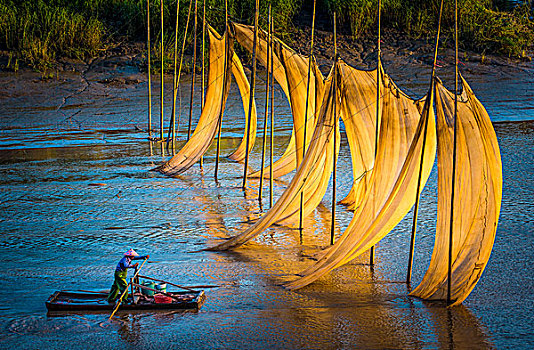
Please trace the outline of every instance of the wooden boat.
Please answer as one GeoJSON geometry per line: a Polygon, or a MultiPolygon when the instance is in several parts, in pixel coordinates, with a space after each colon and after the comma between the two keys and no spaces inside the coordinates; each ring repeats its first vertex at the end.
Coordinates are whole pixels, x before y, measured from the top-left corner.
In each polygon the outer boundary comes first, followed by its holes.
{"type": "MultiPolygon", "coordinates": [[[[155,296],[147,296],[135,292],[133,300],[130,296],[127,301],[121,304],[120,310],[174,310],[178,309],[189,310],[196,310],[200,309],[206,299],[204,291],[188,291],[184,292],[170,292],[166,293],[167,299],[162,301],[161,299],[155,300],[155,296]]],[[[108,294],[104,292],[57,291],[50,296],[46,302],[46,306],[49,311],[112,311],[115,307],[114,303],[108,303],[107,298],[108,294]]]]}

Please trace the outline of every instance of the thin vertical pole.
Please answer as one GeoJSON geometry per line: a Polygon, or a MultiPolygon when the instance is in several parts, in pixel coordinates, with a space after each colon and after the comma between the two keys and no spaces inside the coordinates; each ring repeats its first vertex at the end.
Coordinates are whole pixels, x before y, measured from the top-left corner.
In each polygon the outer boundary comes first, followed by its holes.
{"type": "Polygon", "coordinates": [[[455,180],[457,156],[457,139],[458,117],[458,78],[459,74],[458,67],[458,19],[457,0],[455,0],[455,89],[454,112],[454,130],[453,156],[452,179],[451,199],[450,218],[450,223],[448,261],[447,302],[447,306],[451,304],[452,274],[452,269],[453,231],[454,213],[455,191],[455,180]]]}
{"type": "Polygon", "coordinates": [[[206,25],[206,0],[203,0],[203,16],[202,23],[203,21],[202,36],[202,53],[201,60],[202,58],[201,77],[202,81],[201,82],[201,106],[203,109],[205,102],[205,95],[204,97],[205,91],[205,47],[206,25]]]}
{"type": "Polygon", "coordinates": [[[261,161],[260,182],[258,199],[261,203],[262,197],[263,186],[264,174],[264,166],[266,149],[267,137],[267,124],[269,104],[269,96],[270,92],[269,85],[270,61],[270,51],[271,19],[271,6],[269,3],[268,16],[268,40],[266,44],[267,52],[266,77],[266,93],[265,110],[264,117],[263,140],[263,144],[261,161]]]}
{"type": "Polygon", "coordinates": [[[151,89],[151,51],[150,28],[150,0],[147,0],[147,47],[148,69],[148,133],[150,138],[152,129],[151,124],[152,107],[151,100],[152,96],[151,89]]]}
{"type": "Polygon", "coordinates": [[[274,92],[275,94],[274,85],[274,55],[273,51],[274,33],[274,22],[271,17],[271,34],[269,38],[271,61],[271,105],[270,140],[270,194],[269,201],[271,209],[273,205],[273,179],[274,175],[273,164],[273,156],[274,134],[274,92]]]}
{"type": "Polygon", "coordinates": [[[194,29],[193,37],[194,35],[193,44],[193,57],[192,74],[191,89],[189,115],[188,131],[187,140],[190,138],[192,122],[193,104],[195,86],[196,70],[197,50],[196,46],[197,42],[197,4],[197,0],[195,0],[194,21],[194,29]]]}
{"type": "Polygon", "coordinates": [[[177,68],[178,46],[178,34],[179,16],[179,12],[180,2],[181,1],[177,0],[176,11],[175,39],[174,48],[174,56],[173,79],[173,94],[172,113],[171,117],[172,123],[172,144],[173,152],[174,154],[176,139],[176,122],[175,124],[176,116],[176,110],[177,88],[178,90],[177,83],[177,68]]]}
{"type": "MultiPolygon", "coordinates": [[[[423,107],[422,117],[425,117],[423,136],[423,141],[421,153],[420,163],[417,186],[412,226],[411,241],[407,275],[407,284],[410,284],[413,262],[413,258],[415,243],[419,205],[420,198],[421,182],[424,157],[426,145],[426,138],[428,126],[428,110],[433,107],[430,104],[428,96],[423,107]]],[[[437,34],[436,35],[436,41],[433,64],[431,76],[431,80],[429,94],[433,94],[432,89],[434,89],[435,72],[440,34],[443,5],[443,0],[441,0],[437,34]]]]}
{"type": "Polygon", "coordinates": [[[134,291],[134,287],[133,282],[134,284],[133,278],[130,278],[131,296],[132,294],[132,303],[135,303],[134,291]]]}
{"type": "Polygon", "coordinates": [[[336,207],[336,175],[337,159],[336,155],[337,133],[337,125],[338,121],[337,112],[337,48],[336,16],[336,12],[334,12],[334,78],[334,103],[333,107],[334,121],[333,150],[333,175],[332,206],[331,233],[330,231],[330,244],[333,245],[335,238],[335,229],[336,207]]]}
{"type": "MultiPolygon", "coordinates": [[[[308,111],[309,95],[311,75],[311,69],[313,57],[314,31],[315,22],[316,6],[316,0],[314,0],[313,8],[312,23],[312,28],[310,48],[310,52],[307,79],[306,102],[305,111],[304,134],[304,138],[302,154],[303,160],[306,152],[307,131],[308,111]]],[[[304,194],[303,189],[300,194],[300,205],[299,224],[299,228],[302,239],[303,221],[303,210],[304,194]]]]}
{"type": "MultiPolygon", "coordinates": [[[[177,80],[176,84],[177,88],[178,89],[180,81],[183,62],[183,57],[184,55],[187,36],[190,21],[190,17],[193,0],[190,0],[189,8],[188,9],[188,13],[184,34],[181,51],[180,60],[177,76],[177,80]]],[[[178,119],[177,123],[176,128],[179,129],[180,123],[180,119],[181,113],[179,113],[178,119]]],[[[180,96],[180,106],[181,104],[181,94],[180,96]]]]}
{"type": "Polygon", "coordinates": [[[225,30],[224,34],[225,38],[225,55],[224,60],[223,83],[223,91],[221,92],[223,95],[221,101],[219,118],[218,133],[217,140],[216,161],[214,175],[216,182],[218,179],[218,174],[220,151],[220,145],[222,126],[224,111],[223,107],[224,105],[224,94],[226,90],[226,83],[227,77],[226,79],[228,60],[228,11],[227,0],[225,0],[225,30]]]}
{"type": "Polygon", "coordinates": [[[251,127],[252,109],[252,105],[254,98],[255,89],[256,67],[257,52],[258,32],[259,10],[259,0],[256,0],[255,10],[254,33],[253,54],[251,85],[249,99],[249,106],[247,122],[246,129],[246,154],[245,159],[243,181],[242,188],[245,189],[247,181],[248,173],[249,149],[250,139],[250,135],[249,131],[251,127]]]}
{"type": "Polygon", "coordinates": [[[164,116],[164,109],[163,111],[164,103],[164,47],[164,29],[163,6],[163,1],[165,0],[160,0],[161,24],[161,46],[160,50],[161,58],[161,66],[160,83],[161,93],[160,91],[161,96],[160,105],[160,136],[162,142],[164,138],[164,128],[163,124],[164,116]]]}
{"type": "MultiPolygon", "coordinates": [[[[205,45],[206,23],[205,17],[206,13],[206,0],[203,0],[203,17],[202,21],[203,25],[202,32],[202,54],[201,81],[201,109],[205,108],[204,107],[205,101],[205,45]]],[[[200,169],[203,169],[203,154],[200,159],[200,169]]]]}
{"type": "MultiPolygon", "coordinates": [[[[381,93],[380,89],[381,85],[381,0],[378,0],[378,10],[377,33],[378,31],[377,48],[378,53],[377,62],[377,84],[376,107],[375,137],[375,150],[374,155],[375,161],[374,165],[376,165],[376,161],[378,145],[378,141],[380,124],[380,97],[381,93]]],[[[370,247],[370,266],[374,266],[375,250],[375,246],[370,247]]],[[[375,192],[373,205],[375,206],[375,212],[376,210],[376,187],[373,192],[375,192]]]]}

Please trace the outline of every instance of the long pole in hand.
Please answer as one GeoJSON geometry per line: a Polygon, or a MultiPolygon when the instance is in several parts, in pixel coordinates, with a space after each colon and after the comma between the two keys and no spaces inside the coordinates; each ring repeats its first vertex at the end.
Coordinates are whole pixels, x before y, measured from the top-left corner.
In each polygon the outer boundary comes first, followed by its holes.
{"type": "MultiPolygon", "coordinates": [[[[119,298],[119,300],[115,308],[111,314],[109,318],[110,321],[119,308],[122,302],[122,299],[127,292],[128,292],[128,288],[130,284],[130,282],[126,288],[119,298]]],[[[136,280],[135,279],[139,273],[145,263],[147,262],[148,258],[145,258],[143,262],[132,278],[132,280],[136,280]]]]}

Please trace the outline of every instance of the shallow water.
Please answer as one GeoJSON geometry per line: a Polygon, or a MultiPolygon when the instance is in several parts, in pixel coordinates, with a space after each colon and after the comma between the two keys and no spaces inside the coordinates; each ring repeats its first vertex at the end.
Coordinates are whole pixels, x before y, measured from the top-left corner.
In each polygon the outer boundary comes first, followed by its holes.
{"type": "MultiPolygon", "coordinates": [[[[483,277],[463,306],[449,309],[408,297],[405,280],[411,213],[378,245],[375,269],[370,272],[367,255],[335,271],[315,283],[294,293],[278,286],[311,263],[310,255],[328,243],[331,209],[330,189],[320,208],[306,221],[304,233],[282,228],[271,229],[243,249],[231,253],[194,252],[247,227],[247,221],[261,214],[262,209],[257,200],[258,181],[250,181],[246,193],[240,187],[242,166],[222,159],[217,183],[213,178],[215,151],[213,146],[204,158],[203,170],[196,166],[178,178],[168,178],[149,170],[167,159],[170,151],[146,140],[146,82],[132,67],[125,66],[115,70],[97,65],[84,76],[64,74],[59,80],[43,82],[33,76],[2,75],[0,161],[0,245],[2,253],[0,278],[0,348],[60,348],[183,348],[532,348],[534,344],[532,249],[534,242],[533,204],[534,134],[534,121],[532,69],[467,77],[495,121],[522,121],[495,124],[502,154],[504,182],[502,209],[494,250],[483,277]],[[143,273],[186,285],[211,284],[220,287],[206,290],[207,302],[199,312],[120,313],[114,322],[108,323],[106,314],[57,316],[47,315],[44,301],[57,289],[108,289],[112,281],[114,267],[124,250],[131,247],[151,255],[151,262],[144,266],[143,273]],[[137,77],[143,82],[116,86],[97,83],[104,78],[115,76],[137,77]]],[[[436,212],[436,173],[435,169],[422,196],[413,279],[414,287],[421,279],[431,255],[436,212]]],[[[228,154],[238,145],[243,122],[239,96],[232,92],[223,126],[222,154],[228,154]]],[[[277,91],[275,155],[281,155],[290,134],[289,108],[277,91]]],[[[347,193],[351,182],[349,149],[344,139],[338,163],[338,199],[347,193]]],[[[400,87],[410,91],[424,91],[423,84],[403,67],[390,67],[400,87]]],[[[347,225],[353,215],[338,205],[338,235],[347,225]]],[[[188,81],[184,82],[181,113],[182,121],[188,117],[188,81]]],[[[259,168],[261,144],[259,139],[251,160],[253,168],[259,168]]],[[[274,198],[278,197],[291,177],[287,175],[283,181],[275,183],[274,198]]],[[[158,125],[157,84],[154,88],[153,126],[158,125]]],[[[263,211],[269,207],[267,186],[263,198],[263,211]]],[[[182,125],[179,146],[183,144],[187,130],[182,125]]],[[[258,110],[263,111],[260,87],[258,110]]]]}

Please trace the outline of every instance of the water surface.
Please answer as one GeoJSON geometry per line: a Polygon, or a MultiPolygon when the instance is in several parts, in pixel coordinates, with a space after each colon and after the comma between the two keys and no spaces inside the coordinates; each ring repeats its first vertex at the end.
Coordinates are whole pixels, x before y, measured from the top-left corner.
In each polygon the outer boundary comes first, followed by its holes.
{"type": "MultiPolygon", "coordinates": [[[[329,243],[331,188],[321,205],[305,223],[304,233],[280,227],[269,230],[244,248],[229,253],[195,252],[247,227],[247,221],[258,216],[269,207],[267,186],[261,206],[257,199],[259,182],[250,180],[247,192],[241,189],[242,166],[222,158],[217,183],[214,179],[215,147],[206,152],[202,171],[198,165],[176,179],[149,170],[168,158],[170,151],[146,139],[146,82],[132,66],[114,70],[97,65],[83,77],[66,73],[57,80],[43,82],[36,76],[19,76],[3,73],[0,112],[0,245],[2,254],[0,276],[0,348],[48,348],[150,348],[468,348],[532,348],[534,344],[532,248],[534,244],[533,201],[534,140],[532,71],[510,71],[467,77],[495,122],[502,157],[504,182],[502,208],[494,251],[481,280],[464,305],[450,309],[407,297],[409,287],[405,283],[411,213],[377,246],[376,267],[370,270],[367,254],[295,293],[278,286],[313,262],[309,256],[329,243]],[[106,322],[107,314],[57,316],[47,315],[44,301],[57,289],[108,289],[112,282],[114,267],[124,251],[131,247],[152,257],[142,272],[185,285],[211,284],[220,287],[206,290],[207,302],[199,312],[164,312],[120,313],[114,322],[106,322]],[[115,85],[98,83],[104,78],[117,76],[135,77],[140,83],[115,85]]],[[[437,174],[435,168],[422,196],[412,288],[421,280],[432,251],[436,213],[437,174]]],[[[240,99],[233,89],[223,125],[222,154],[227,155],[238,145],[244,124],[240,99]]],[[[277,90],[275,156],[281,155],[289,138],[291,125],[288,106],[277,90]]],[[[338,199],[347,193],[351,182],[349,148],[344,138],[338,164],[338,199]]],[[[423,91],[426,77],[416,78],[404,67],[389,67],[400,86],[419,95],[423,91]]],[[[337,234],[343,232],[353,215],[338,205],[337,234]]],[[[181,114],[182,122],[188,116],[188,82],[184,80],[181,114]]],[[[289,181],[291,174],[275,184],[274,197],[278,198],[289,181]]],[[[251,159],[252,167],[259,168],[261,145],[258,140],[251,159]]],[[[258,88],[258,110],[262,111],[263,91],[258,88]]],[[[154,97],[154,128],[160,115],[154,97]]],[[[182,124],[178,148],[184,143],[186,131],[182,124]]],[[[171,91],[167,92],[166,119],[168,123],[171,91]]],[[[194,116],[197,121],[200,99],[195,100],[194,116]]]]}

